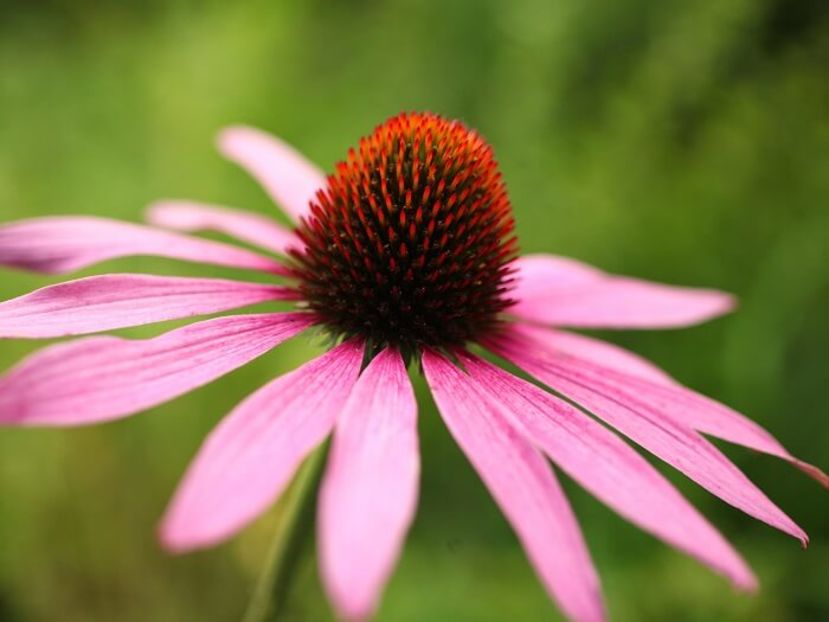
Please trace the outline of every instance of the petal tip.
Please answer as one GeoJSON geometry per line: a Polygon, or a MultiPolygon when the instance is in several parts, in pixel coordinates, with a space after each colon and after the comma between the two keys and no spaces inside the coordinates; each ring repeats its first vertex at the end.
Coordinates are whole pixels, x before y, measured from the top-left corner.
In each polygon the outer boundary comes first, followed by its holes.
{"type": "Polygon", "coordinates": [[[734,312],[739,306],[739,300],[736,295],[726,292],[718,292],[720,298],[719,303],[719,311],[724,314],[734,312]]]}
{"type": "Polygon", "coordinates": [[[376,615],[379,595],[371,596],[366,590],[354,585],[348,585],[348,581],[343,582],[337,573],[333,572],[331,566],[323,562],[320,572],[323,586],[337,620],[344,622],[365,622],[372,619],[376,615]]]}
{"type": "Polygon", "coordinates": [[[145,221],[153,225],[165,227],[170,222],[169,208],[178,202],[170,199],[159,199],[148,204],[144,210],[144,217],[145,221]]]}
{"type": "Polygon", "coordinates": [[[190,551],[193,547],[187,544],[186,538],[182,537],[171,521],[164,519],[158,526],[156,530],[156,538],[162,549],[166,552],[173,555],[181,555],[190,551]]]}
{"type": "Polygon", "coordinates": [[[341,597],[335,601],[335,608],[338,619],[344,622],[366,622],[372,618],[376,609],[372,606],[354,602],[344,602],[341,597]]]}
{"type": "Polygon", "coordinates": [[[330,581],[324,581],[325,591],[335,615],[336,619],[342,622],[366,622],[375,618],[378,607],[378,598],[370,598],[366,595],[348,591],[343,588],[330,585],[330,581]]]}
{"type": "Polygon", "coordinates": [[[234,154],[239,146],[239,142],[257,136],[259,131],[251,127],[241,124],[235,124],[223,128],[217,133],[216,140],[216,144],[219,152],[226,156],[230,156],[234,154]]]}
{"type": "Polygon", "coordinates": [[[691,326],[706,322],[735,312],[739,306],[739,300],[736,295],[720,290],[707,290],[707,300],[701,300],[701,304],[696,314],[690,314],[687,320],[686,326],[691,326]]]}
{"type": "Polygon", "coordinates": [[[827,474],[817,467],[808,463],[795,459],[794,462],[795,466],[807,475],[816,481],[826,489],[829,489],[829,476],[827,474]]]}
{"type": "Polygon", "coordinates": [[[189,521],[185,522],[173,515],[168,515],[163,518],[156,530],[157,540],[165,552],[176,556],[187,554],[219,544],[224,538],[214,533],[202,532],[197,531],[189,521]]]}
{"type": "Polygon", "coordinates": [[[734,587],[737,591],[748,594],[755,594],[759,589],[759,582],[757,578],[750,570],[746,569],[746,573],[738,577],[733,577],[732,582],[734,587]]]}

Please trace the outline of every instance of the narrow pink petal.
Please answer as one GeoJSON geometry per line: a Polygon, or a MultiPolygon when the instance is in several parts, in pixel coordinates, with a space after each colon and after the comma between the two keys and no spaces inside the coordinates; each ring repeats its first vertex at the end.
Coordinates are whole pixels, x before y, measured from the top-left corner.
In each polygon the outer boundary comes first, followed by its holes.
{"type": "Polygon", "coordinates": [[[189,325],[146,340],[131,340],[107,336],[91,337],[51,346],[33,354],[0,377],[0,425],[79,425],[120,418],[168,401],[207,383],[245,364],[313,324],[313,316],[305,313],[271,313],[221,317],[189,325]]]}
{"type": "Polygon", "coordinates": [[[296,299],[296,292],[284,287],[219,279],[167,277],[138,274],[110,274],[80,279],[46,287],[0,304],[0,338],[48,338],[91,333],[224,311],[273,300],[296,299]]]}
{"type": "Polygon", "coordinates": [[[348,620],[366,620],[375,612],[382,590],[393,570],[416,509],[419,465],[416,419],[417,405],[403,360],[397,350],[387,349],[376,356],[360,377],[337,422],[330,456],[320,495],[318,527],[322,578],[328,594],[341,616],[348,620]]]}
{"type": "Polygon", "coordinates": [[[354,341],[349,341],[261,388],[236,407],[211,433],[188,470],[167,511],[160,529],[160,537],[167,548],[179,552],[210,546],[233,535],[273,503],[290,480],[304,457],[329,434],[358,376],[363,355],[362,345],[354,341]]]}
{"type": "Polygon", "coordinates": [[[223,233],[275,253],[285,254],[287,249],[293,246],[300,244],[293,232],[267,217],[254,213],[214,205],[182,200],[165,200],[150,205],[147,210],[147,219],[152,225],[187,232],[212,231],[223,233]]]}
{"type": "Polygon", "coordinates": [[[518,257],[513,264],[516,270],[515,278],[517,285],[515,298],[532,298],[566,292],[574,288],[600,283],[607,277],[605,273],[594,267],[571,258],[547,254],[531,254],[518,257]]]}
{"type": "Polygon", "coordinates": [[[646,379],[652,383],[675,386],[679,384],[663,370],[644,358],[613,344],[579,334],[523,324],[517,329],[538,343],[543,343],[552,352],[565,356],[572,356],[608,368],[620,371],[626,374],[646,379]]]}
{"type": "Polygon", "coordinates": [[[501,411],[485,398],[475,383],[457,367],[438,354],[426,351],[422,360],[424,372],[439,409],[451,433],[469,459],[514,528],[529,558],[550,594],[570,619],[583,622],[605,620],[599,581],[578,524],[570,506],[550,468],[543,458],[507,420],[501,411]]]}
{"type": "Polygon", "coordinates": [[[268,194],[291,216],[297,220],[307,213],[309,204],[318,190],[324,188],[326,184],[325,175],[294,148],[272,135],[252,127],[238,126],[225,129],[218,137],[219,151],[226,157],[244,168],[260,183],[268,194]]]}
{"type": "Polygon", "coordinates": [[[486,344],[489,348],[556,390],[566,395],[658,457],[673,466],[713,494],[750,515],[801,540],[804,546],[809,542],[805,532],[763,494],[743,473],[709,442],[691,429],[659,414],[642,399],[628,395],[590,375],[585,374],[569,363],[559,362],[544,355],[537,344],[514,331],[502,335],[486,344]]]}
{"type": "Polygon", "coordinates": [[[712,399],[684,387],[647,361],[616,346],[582,336],[528,326],[519,326],[515,330],[543,347],[547,356],[579,366],[580,371],[598,375],[602,382],[610,383],[618,389],[645,399],[649,405],[677,423],[718,438],[787,460],[823,485],[829,488],[829,476],[819,469],[794,457],[766,430],[744,415],[712,399]]]}
{"type": "Polygon", "coordinates": [[[508,414],[515,425],[536,445],[576,481],[628,520],[690,555],[732,580],[736,587],[750,590],[756,588],[756,580],[746,563],[713,526],[646,460],[608,429],[566,402],[468,353],[460,355],[465,368],[477,383],[478,390],[487,393],[508,414]]]}
{"type": "Polygon", "coordinates": [[[565,263],[561,258],[533,256],[517,260],[516,288],[510,295],[518,301],[509,311],[523,320],[553,325],[586,328],[610,328],[619,329],[683,327],[703,322],[731,311],[736,303],[733,297],[721,291],[671,286],[602,273],[589,266],[570,260],[565,263]]]}
{"type": "Polygon", "coordinates": [[[200,239],[135,224],[102,218],[79,216],[61,216],[22,220],[0,225],[0,265],[49,274],[68,273],[106,260],[130,256],[156,256],[231,267],[266,271],[281,274],[285,272],[285,268],[275,259],[266,257],[245,249],[210,240],[200,239]]]}

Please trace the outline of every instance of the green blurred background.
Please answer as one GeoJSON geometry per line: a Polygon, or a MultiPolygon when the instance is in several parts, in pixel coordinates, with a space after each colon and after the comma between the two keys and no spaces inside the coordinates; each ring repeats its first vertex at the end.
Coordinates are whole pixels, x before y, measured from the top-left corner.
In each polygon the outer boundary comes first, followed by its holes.
{"type": "MultiPolygon", "coordinates": [[[[246,174],[220,159],[211,145],[217,128],[241,121],[286,137],[326,169],[375,124],[402,110],[426,109],[461,119],[480,130],[495,147],[512,196],[523,250],[568,254],[611,270],[672,283],[720,287],[741,296],[739,313],[693,330],[605,335],[660,363],[683,382],[749,413],[801,457],[829,467],[827,407],[829,332],[829,5],[823,0],[611,0],[272,2],[21,2],[0,3],[0,216],[4,219],[77,212],[138,220],[144,205],[158,197],[190,197],[276,214],[277,210],[246,174]]],[[[208,388],[122,422],[74,430],[0,430],[0,621],[123,621],[236,620],[244,608],[272,531],[274,511],[223,547],[177,559],[161,553],[154,539],[155,524],[187,463],[209,429],[246,394],[319,350],[314,340],[299,338],[208,388]]],[[[829,525],[826,494],[815,484],[777,460],[728,446],[727,452],[813,536],[810,550],[733,510],[671,472],[681,488],[742,550],[761,578],[762,590],[754,597],[735,594],[725,581],[625,523],[570,482],[566,483],[602,577],[613,620],[829,620],[829,525]]],[[[380,611],[380,621],[532,621],[558,618],[501,515],[445,430],[419,378],[423,458],[422,494],[417,519],[380,611]]],[[[290,620],[330,620],[311,555],[306,556],[289,605],[290,620]]],[[[182,274],[234,274],[158,260],[133,259],[108,263],[106,269],[182,274]]],[[[0,299],[48,283],[45,278],[1,271],[0,299]]],[[[6,368],[37,344],[7,341],[0,345],[0,367],[6,368]]],[[[148,335],[170,328],[170,324],[123,334],[148,335]]]]}

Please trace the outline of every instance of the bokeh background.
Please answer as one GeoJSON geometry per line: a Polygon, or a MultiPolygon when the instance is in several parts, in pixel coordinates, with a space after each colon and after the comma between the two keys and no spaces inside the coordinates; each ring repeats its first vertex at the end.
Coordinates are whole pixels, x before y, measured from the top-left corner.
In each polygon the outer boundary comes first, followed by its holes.
{"type": "MultiPolygon", "coordinates": [[[[603,335],[660,363],[683,382],[749,413],[803,458],[829,467],[827,406],[829,331],[829,4],[821,0],[523,0],[166,2],[102,3],[85,0],[4,2],[0,6],[0,214],[3,220],[68,212],[140,220],[143,206],[159,197],[187,197],[239,206],[283,218],[253,181],[214,153],[215,131],[230,123],[251,123],[283,136],[328,170],[363,133],[400,110],[426,109],[461,119],[480,130],[495,147],[513,199],[523,250],[568,254],[607,269],[671,283],[717,287],[738,293],[742,306],[737,314],[691,330],[603,335]]],[[[224,547],[176,559],[159,551],[154,529],[177,480],[207,431],[246,394],[319,350],[318,342],[300,337],[208,388],[122,422],[73,430],[0,430],[0,621],[235,621],[243,611],[263,558],[278,507],[224,547]]],[[[829,522],[826,495],[817,485],[777,460],[727,446],[735,461],[813,536],[810,550],[741,514],[669,471],[681,488],[735,543],[757,570],[763,589],[754,597],[735,594],[725,581],[627,524],[570,482],[565,482],[601,573],[610,613],[616,621],[709,620],[829,620],[829,522]]],[[[441,423],[419,377],[423,471],[419,514],[378,616],[382,622],[559,620],[503,518],[441,423]]],[[[298,622],[331,620],[310,552],[300,566],[287,617],[298,622]]],[[[104,269],[206,275],[202,268],[159,260],[112,261],[104,269]]],[[[48,279],[2,270],[0,299],[49,283],[48,279]]],[[[0,368],[6,368],[36,344],[0,342],[0,368]]],[[[171,328],[169,324],[123,333],[141,337],[171,328]]]]}

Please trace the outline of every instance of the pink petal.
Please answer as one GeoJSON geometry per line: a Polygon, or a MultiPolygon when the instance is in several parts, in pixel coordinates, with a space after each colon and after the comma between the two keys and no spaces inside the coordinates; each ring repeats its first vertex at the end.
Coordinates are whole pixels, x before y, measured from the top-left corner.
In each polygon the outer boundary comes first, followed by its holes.
{"type": "Polygon", "coordinates": [[[188,470],[167,511],[160,529],[160,537],[167,548],[179,552],[210,546],[233,535],[273,503],[288,483],[305,456],[327,436],[357,379],[363,355],[363,346],[355,341],[349,341],[261,388],[236,407],[211,433],[188,470]]]}
{"type": "Polygon", "coordinates": [[[146,340],[129,340],[110,336],[92,337],[50,346],[30,356],[0,378],[0,425],[53,425],[60,426],[86,424],[123,417],[168,401],[207,383],[245,364],[313,324],[313,316],[305,313],[272,313],[221,317],[189,325],[146,340]]]}
{"type": "Polygon", "coordinates": [[[387,349],[378,355],[363,372],[338,419],[328,465],[321,492],[318,523],[322,578],[327,591],[342,617],[349,620],[366,620],[374,613],[383,588],[395,565],[416,509],[419,465],[416,419],[417,405],[405,365],[398,351],[387,349]]]}
{"type": "Polygon", "coordinates": [[[543,458],[506,419],[502,412],[483,396],[475,382],[454,365],[438,354],[425,351],[422,360],[425,375],[439,409],[451,433],[469,459],[514,528],[529,558],[549,592],[569,618],[580,621],[596,621],[605,619],[599,581],[576,519],[555,477],[543,458]]]}
{"type": "Polygon", "coordinates": [[[275,253],[285,254],[287,249],[300,243],[293,232],[267,217],[250,212],[190,201],[168,200],[155,203],[148,207],[147,219],[152,225],[186,232],[213,231],[223,233],[275,253]]]}
{"type": "Polygon", "coordinates": [[[684,327],[706,321],[732,310],[735,304],[733,296],[719,291],[671,286],[607,274],[580,263],[551,256],[529,256],[515,260],[518,271],[516,288],[510,295],[518,301],[509,311],[523,320],[561,326],[620,329],[684,327]]]}
{"type": "Polygon", "coordinates": [[[646,379],[652,383],[666,385],[678,386],[677,382],[664,371],[646,359],[613,344],[579,334],[526,325],[516,328],[534,340],[547,346],[551,352],[559,353],[564,356],[573,356],[596,364],[606,368],[617,370],[629,375],[646,379]]]}
{"type": "Polygon", "coordinates": [[[460,355],[465,368],[477,383],[478,390],[486,393],[508,414],[515,425],[534,443],[575,480],[625,518],[677,548],[686,552],[732,580],[737,587],[750,590],[756,588],[756,580],[746,563],[712,525],[689,504],[669,482],[639,454],[608,429],[572,406],[535,386],[467,353],[460,355]]]}
{"type": "Polygon", "coordinates": [[[516,331],[512,331],[488,342],[486,346],[545,383],[569,397],[658,457],[673,466],[713,494],[750,515],[799,539],[805,545],[809,542],[806,534],[759,490],[746,476],[709,442],[690,429],[662,416],[638,397],[629,396],[591,376],[586,375],[569,363],[560,363],[545,355],[539,346],[516,331]]]}
{"type": "Polygon", "coordinates": [[[294,148],[272,135],[252,127],[238,126],[224,129],[218,138],[219,149],[222,154],[245,169],[262,185],[265,190],[289,215],[298,220],[308,212],[309,203],[314,197],[317,191],[324,188],[326,184],[325,175],[294,148]]]}
{"type": "Polygon", "coordinates": [[[513,266],[518,270],[514,277],[517,282],[518,288],[516,292],[522,294],[515,297],[522,298],[526,296],[551,295],[566,292],[574,288],[600,283],[607,278],[606,274],[594,267],[571,258],[547,254],[531,254],[519,257],[515,260],[513,266]]]}
{"type": "Polygon", "coordinates": [[[288,288],[271,285],[216,279],[166,277],[138,274],[109,274],[80,279],[46,287],[0,304],[0,338],[46,338],[83,334],[219,312],[272,300],[296,299],[296,294],[288,288]]]}
{"type": "Polygon", "coordinates": [[[794,457],[767,431],[746,416],[712,399],[684,387],[646,360],[611,344],[582,336],[522,325],[515,330],[544,348],[546,355],[560,361],[576,365],[585,373],[592,373],[600,376],[602,382],[609,383],[619,389],[646,399],[648,404],[677,423],[715,437],[787,460],[829,489],[829,476],[816,467],[794,457]]]}
{"type": "Polygon", "coordinates": [[[210,264],[265,271],[281,274],[285,273],[285,268],[274,259],[268,258],[248,250],[209,240],[195,238],[135,224],[102,218],[79,216],[37,218],[0,225],[0,265],[49,274],[60,274],[74,271],[106,260],[136,255],[157,256],[210,264]]]}

